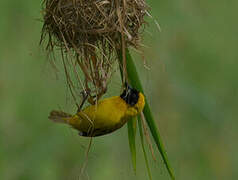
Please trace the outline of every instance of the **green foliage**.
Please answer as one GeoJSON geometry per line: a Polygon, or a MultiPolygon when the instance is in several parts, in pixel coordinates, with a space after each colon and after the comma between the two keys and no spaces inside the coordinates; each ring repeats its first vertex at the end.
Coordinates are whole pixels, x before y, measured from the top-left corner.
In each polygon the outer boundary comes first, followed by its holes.
{"type": "MultiPolygon", "coordinates": [[[[148,125],[151,133],[159,151],[162,157],[168,171],[172,179],[175,179],[174,174],[169,162],[168,159],[165,149],[156,124],[146,98],[145,99],[145,105],[144,110],[143,112],[148,125]]],[[[135,88],[141,92],[145,95],[144,91],[137,72],[136,67],[133,61],[128,49],[126,49],[126,65],[128,78],[131,85],[131,86],[135,88]]],[[[133,133],[129,131],[132,129],[128,129],[129,134],[133,133]]],[[[130,151],[134,153],[134,149],[130,151]]],[[[136,154],[132,154],[132,157],[136,156],[134,155],[136,154]]],[[[122,63],[122,56],[120,56],[121,60],[122,63]]],[[[133,142],[130,138],[129,141],[133,142]]]]}
{"type": "Polygon", "coordinates": [[[128,128],[128,136],[130,149],[131,153],[132,163],[134,170],[135,174],[136,172],[136,138],[135,140],[136,134],[136,127],[137,121],[136,121],[137,119],[136,118],[132,118],[130,121],[129,120],[127,124],[128,128]]]}
{"type": "Polygon", "coordinates": [[[150,180],[152,180],[151,169],[150,171],[149,163],[146,152],[145,147],[144,140],[144,136],[143,131],[142,124],[141,120],[142,121],[140,116],[138,116],[138,124],[140,136],[141,143],[144,157],[147,171],[148,175],[150,180]]]}

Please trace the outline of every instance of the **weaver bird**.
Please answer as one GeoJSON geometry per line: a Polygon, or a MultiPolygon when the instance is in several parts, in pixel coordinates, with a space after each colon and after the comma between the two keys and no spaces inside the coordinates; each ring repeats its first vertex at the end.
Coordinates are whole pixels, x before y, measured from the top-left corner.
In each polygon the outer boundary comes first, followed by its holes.
{"type": "Polygon", "coordinates": [[[52,111],[50,114],[49,119],[55,122],[63,123],[68,124],[79,131],[79,135],[88,137],[92,137],[104,135],[112,132],[122,127],[127,121],[141,113],[143,109],[145,104],[144,95],[140,92],[133,88],[127,85],[123,93],[119,96],[115,96],[101,100],[97,104],[89,106],[73,115],[68,114],[61,111],[52,111]]]}

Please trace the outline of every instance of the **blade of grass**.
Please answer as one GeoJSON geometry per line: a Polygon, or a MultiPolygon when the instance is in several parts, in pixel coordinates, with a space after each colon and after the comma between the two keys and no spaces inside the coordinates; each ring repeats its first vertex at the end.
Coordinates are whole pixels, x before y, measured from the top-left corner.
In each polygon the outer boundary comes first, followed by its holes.
{"type": "Polygon", "coordinates": [[[129,145],[131,153],[132,163],[135,174],[136,172],[136,144],[135,140],[136,134],[136,118],[132,118],[132,119],[128,121],[127,125],[128,129],[128,133],[129,145]]]}
{"type": "MultiPolygon", "coordinates": [[[[134,171],[136,174],[136,145],[135,141],[136,133],[136,118],[134,118],[130,119],[127,123],[128,133],[128,138],[131,155],[131,158],[134,171]]],[[[123,84],[123,67],[121,66],[123,61],[122,54],[122,52],[117,52],[120,54],[118,54],[120,58],[119,57],[120,63],[120,67],[119,65],[120,70],[121,78],[123,84]]]]}
{"type": "Polygon", "coordinates": [[[145,149],[143,134],[142,126],[142,122],[140,116],[138,116],[138,124],[140,136],[141,143],[144,156],[145,161],[148,174],[150,180],[152,180],[151,172],[150,169],[148,160],[147,155],[145,149]]]}
{"type": "MultiPolygon", "coordinates": [[[[175,179],[173,171],[169,163],[168,159],[164,146],[154,119],[148,103],[146,97],[145,100],[145,106],[143,112],[150,130],[153,138],[161,155],[167,169],[171,178],[171,179],[175,179]]],[[[141,92],[145,95],[143,89],[142,85],[137,72],[136,67],[133,61],[129,51],[130,50],[126,49],[126,64],[128,79],[130,80],[130,84],[135,88],[141,92]]],[[[122,57],[120,52],[119,55],[120,60],[122,63],[122,57]]]]}

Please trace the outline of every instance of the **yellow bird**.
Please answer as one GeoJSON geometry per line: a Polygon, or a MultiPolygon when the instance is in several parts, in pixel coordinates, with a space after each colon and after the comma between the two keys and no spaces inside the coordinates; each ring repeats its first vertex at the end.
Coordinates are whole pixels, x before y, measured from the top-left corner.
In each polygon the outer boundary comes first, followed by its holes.
{"type": "Polygon", "coordinates": [[[112,132],[120,128],[129,120],[133,117],[137,116],[143,109],[145,104],[144,95],[140,92],[133,88],[128,85],[120,96],[115,96],[99,101],[97,104],[89,106],[73,115],[68,114],[61,111],[52,111],[50,114],[49,119],[55,122],[64,123],[68,124],[79,131],[79,135],[88,137],[92,137],[104,135],[112,132]]]}

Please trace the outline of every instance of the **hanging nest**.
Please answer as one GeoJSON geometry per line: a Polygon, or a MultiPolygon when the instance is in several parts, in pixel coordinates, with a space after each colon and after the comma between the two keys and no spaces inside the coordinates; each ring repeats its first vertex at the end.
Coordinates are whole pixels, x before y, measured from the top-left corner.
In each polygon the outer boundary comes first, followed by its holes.
{"type": "Polygon", "coordinates": [[[144,17],[148,8],[144,0],[44,0],[43,5],[43,16],[44,24],[42,30],[41,43],[45,40],[46,44],[46,48],[50,53],[56,49],[61,49],[68,85],[69,85],[73,96],[75,95],[74,88],[78,87],[73,82],[70,74],[69,69],[74,69],[74,74],[81,83],[79,70],[83,73],[84,77],[80,86],[92,97],[97,96],[98,98],[106,92],[108,80],[110,79],[112,70],[113,64],[118,59],[117,54],[118,50],[131,46],[138,48],[140,44],[141,34],[140,30],[143,24],[145,24],[144,17]]]}

